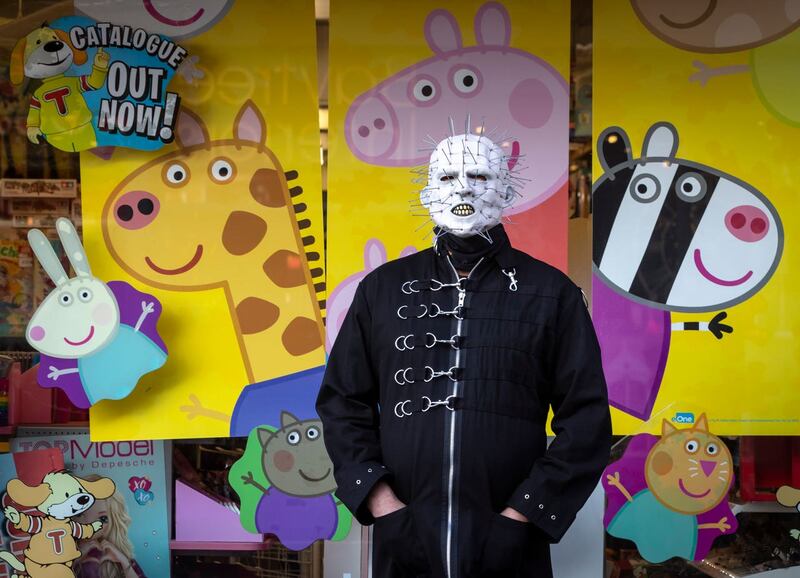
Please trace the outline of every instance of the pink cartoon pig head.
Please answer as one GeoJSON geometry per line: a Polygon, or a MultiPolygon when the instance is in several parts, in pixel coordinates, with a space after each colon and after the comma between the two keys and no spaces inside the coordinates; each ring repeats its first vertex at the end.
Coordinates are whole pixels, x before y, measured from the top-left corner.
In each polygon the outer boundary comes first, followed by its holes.
{"type": "Polygon", "coordinates": [[[484,133],[505,148],[513,164],[519,162],[526,185],[519,190],[521,197],[508,213],[515,213],[534,207],[553,195],[566,181],[567,169],[569,93],[565,79],[550,64],[528,52],[511,47],[511,23],[507,9],[498,2],[487,2],[478,10],[474,23],[476,46],[464,46],[458,23],[451,13],[442,9],[432,11],[425,21],[425,37],[434,55],[389,77],[355,99],[347,113],[345,133],[349,147],[356,157],[367,163],[383,166],[413,166],[427,163],[429,154],[424,147],[447,136],[449,117],[456,120],[457,132],[484,133]],[[473,126],[459,128],[469,116],[473,126]]]}
{"type": "MultiPolygon", "coordinates": [[[[364,250],[364,269],[348,277],[332,291],[327,301],[326,336],[326,351],[330,352],[336,338],[355,295],[356,290],[361,280],[370,272],[387,262],[387,252],[382,242],[377,239],[371,239],[366,242],[364,250]]],[[[401,250],[400,257],[404,257],[417,252],[412,245],[401,250]]]]}

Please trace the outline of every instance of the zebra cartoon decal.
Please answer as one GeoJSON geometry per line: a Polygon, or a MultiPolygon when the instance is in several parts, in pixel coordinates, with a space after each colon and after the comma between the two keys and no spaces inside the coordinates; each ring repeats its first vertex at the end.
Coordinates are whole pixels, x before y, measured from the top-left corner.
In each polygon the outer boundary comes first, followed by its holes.
{"type": "Polygon", "coordinates": [[[763,194],[748,183],[708,166],[676,157],[678,134],[672,123],[654,123],[645,136],[641,158],[634,158],[627,133],[619,127],[609,127],[599,135],[597,150],[604,173],[593,186],[593,220],[594,320],[601,346],[611,405],[644,421],[651,415],[666,364],[672,330],[708,331],[719,340],[734,330],[726,322],[725,309],[746,300],[767,283],[778,266],[783,246],[783,229],[777,210],[763,194]],[[709,313],[704,321],[672,324],[669,315],[673,312],[709,313]]]}

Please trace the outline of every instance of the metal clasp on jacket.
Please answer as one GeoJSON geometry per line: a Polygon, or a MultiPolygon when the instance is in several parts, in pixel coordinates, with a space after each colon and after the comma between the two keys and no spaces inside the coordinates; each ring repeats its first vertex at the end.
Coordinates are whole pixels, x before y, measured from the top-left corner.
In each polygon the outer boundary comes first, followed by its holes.
{"type": "Polygon", "coordinates": [[[397,370],[394,375],[394,379],[397,384],[402,386],[411,383],[415,383],[415,380],[409,380],[407,372],[412,371],[411,367],[403,369],[397,370]],[[402,377],[402,381],[400,380],[402,377]]]}
{"type": "Polygon", "coordinates": [[[397,337],[394,343],[395,346],[398,351],[412,350],[416,347],[413,343],[409,346],[408,340],[415,337],[413,333],[408,335],[402,335],[397,337]]]}
{"type": "Polygon", "coordinates": [[[411,400],[406,400],[397,403],[394,408],[394,413],[398,418],[402,418],[406,416],[410,416],[414,413],[406,411],[405,406],[406,404],[411,403],[411,400]]]}
{"type": "Polygon", "coordinates": [[[447,410],[453,411],[455,410],[454,401],[456,397],[454,393],[443,400],[439,400],[433,401],[427,396],[422,396],[423,405],[422,412],[426,412],[435,407],[441,406],[445,406],[447,410]],[[425,402],[428,402],[426,407],[425,402]]]}
{"type": "MultiPolygon", "coordinates": [[[[424,413],[436,407],[443,406],[450,411],[455,411],[455,402],[458,398],[454,395],[451,395],[443,400],[433,400],[427,396],[420,397],[421,407],[420,411],[424,413]]],[[[409,399],[397,403],[394,407],[394,414],[401,419],[407,416],[410,416],[418,412],[410,411],[405,406],[413,402],[409,399]]]]}
{"type": "Polygon", "coordinates": [[[438,377],[446,376],[453,381],[457,381],[456,374],[458,367],[454,366],[446,371],[437,371],[429,366],[425,366],[425,377],[423,378],[425,382],[429,382],[438,377]]]}
{"type": "Polygon", "coordinates": [[[514,267],[510,269],[501,269],[502,273],[508,277],[510,281],[509,286],[509,290],[513,291],[517,291],[518,287],[517,281],[515,278],[516,271],[514,267]]]}
{"type": "Polygon", "coordinates": [[[461,336],[459,335],[454,335],[449,339],[440,339],[436,337],[433,333],[428,332],[426,335],[425,346],[430,349],[434,347],[437,343],[448,344],[454,349],[459,349],[459,345],[461,336]]]}
{"type": "MultiPolygon", "coordinates": [[[[455,287],[461,290],[463,285],[466,280],[464,279],[459,279],[459,281],[454,283],[445,283],[435,279],[430,279],[428,289],[435,292],[450,287],[455,287]]],[[[404,282],[401,287],[402,292],[408,295],[420,292],[420,289],[414,286],[421,281],[414,278],[414,280],[404,282]]]]}
{"type": "Polygon", "coordinates": [[[462,319],[462,308],[463,307],[459,306],[452,310],[444,310],[436,303],[432,303],[430,312],[428,317],[434,318],[443,315],[453,315],[457,319],[462,319]]]}
{"type": "MultiPolygon", "coordinates": [[[[408,305],[401,305],[397,311],[397,316],[401,319],[409,319],[409,317],[401,312],[409,307],[408,305]]],[[[418,319],[420,319],[428,315],[428,308],[425,304],[421,304],[418,306],[423,308],[422,314],[414,316],[418,319]]]]}
{"type": "MultiPolygon", "coordinates": [[[[426,348],[431,349],[438,344],[448,344],[454,349],[459,349],[459,347],[461,336],[455,335],[448,339],[443,339],[437,338],[435,334],[427,331],[423,344],[426,348]]],[[[397,337],[394,343],[395,347],[398,351],[414,350],[416,345],[415,340],[415,334],[410,334],[408,335],[401,335],[397,337]]]]}

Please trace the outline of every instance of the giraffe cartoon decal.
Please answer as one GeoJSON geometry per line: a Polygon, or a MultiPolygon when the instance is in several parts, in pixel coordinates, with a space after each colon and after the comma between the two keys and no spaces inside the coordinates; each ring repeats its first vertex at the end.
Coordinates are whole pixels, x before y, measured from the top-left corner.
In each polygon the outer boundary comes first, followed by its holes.
{"type": "Polygon", "coordinates": [[[253,426],[278,422],[280,411],[287,410],[305,420],[315,417],[314,403],[324,363],[324,333],[318,293],[324,291],[319,254],[305,249],[316,241],[308,232],[311,222],[301,215],[308,207],[298,199],[303,188],[288,183],[298,177],[295,171],[285,172],[275,154],[266,146],[267,124],[257,107],[249,100],[244,103],[234,121],[232,139],[211,140],[202,119],[182,107],[176,134],[177,150],[158,157],[134,170],[115,187],[104,206],[102,220],[103,237],[115,261],[133,277],[153,287],[182,292],[224,290],[250,385],[240,395],[232,417],[204,406],[194,394],[183,408],[189,418],[200,416],[231,421],[231,435],[247,435],[253,426]]]}

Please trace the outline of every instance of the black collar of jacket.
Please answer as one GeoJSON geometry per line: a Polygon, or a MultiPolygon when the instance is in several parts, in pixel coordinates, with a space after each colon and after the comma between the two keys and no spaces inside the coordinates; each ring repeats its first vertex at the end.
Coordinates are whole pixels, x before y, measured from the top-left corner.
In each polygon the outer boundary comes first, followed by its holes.
{"type": "Polygon", "coordinates": [[[512,245],[502,224],[498,224],[488,231],[489,237],[493,239],[493,243],[486,242],[482,237],[477,235],[463,240],[446,233],[440,235],[434,247],[436,255],[441,259],[447,261],[449,256],[454,252],[460,252],[459,256],[465,261],[470,257],[474,259],[471,265],[464,264],[464,268],[470,269],[482,258],[496,261],[503,271],[513,271],[517,262],[516,252],[512,245]]]}

